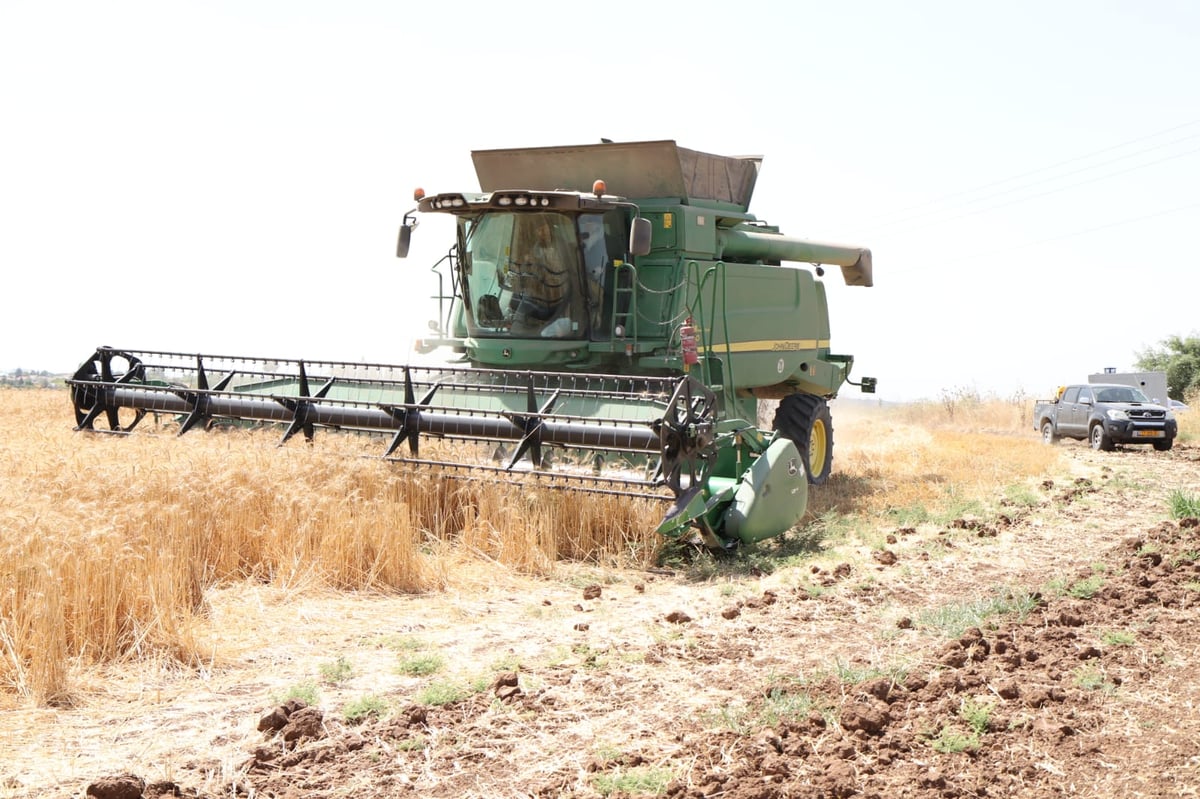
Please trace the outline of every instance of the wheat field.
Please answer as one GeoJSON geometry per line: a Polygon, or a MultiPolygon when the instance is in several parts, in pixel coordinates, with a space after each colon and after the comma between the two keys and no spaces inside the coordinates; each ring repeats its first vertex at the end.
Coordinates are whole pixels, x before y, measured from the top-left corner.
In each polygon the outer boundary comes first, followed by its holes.
{"type": "MultiPolygon", "coordinates": [[[[456,480],[379,460],[379,441],[321,433],[313,447],[296,440],[281,448],[274,431],[194,432],[178,439],[170,427],[156,428],[149,419],[130,436],[76,433],[65,390],[0,390],[0,665],[0,703],[69,704],[80,669],[153,657],[188,667],[220,659],[205,631],[207,592],[241,582],[268,584],[284,592],[437,592],[452,586],[463,570],[496,569],[548,575],[562,561],[581,561],[612,569],[644,568],[655,564],[664,544],[653,531],[665,509],[663,503],[539,488],[456,480]]],[[[918,506],[934,509],[975,497],[994,497],[1001,488],[1045,475],[1058,458],[1058,450],[1042,445],[1029,424],[1032,403],[996,400],[968,403],[950,410],[943,404],[892,406],[835,403],[835,468],[829,483],[812,491],[809,520],[832,513],[884,520],[894,509],[918,506]]]]}

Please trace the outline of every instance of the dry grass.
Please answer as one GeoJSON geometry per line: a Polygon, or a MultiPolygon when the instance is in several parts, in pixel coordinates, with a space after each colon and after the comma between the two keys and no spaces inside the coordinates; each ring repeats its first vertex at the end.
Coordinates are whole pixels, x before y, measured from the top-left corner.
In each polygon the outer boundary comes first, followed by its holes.
{"type": "Polygon", "coordinates": [[[245,580],[267,582],[286,590],[421,592],[441,588],[463,559],[487,560],[527,573],[545,572],[559,558],[644,562],[654,558],[658,541],[650,533],[662,512],[654,503],[579,497],[550,489],[517,489],[441,478],[365,457],[366,440],[326,435],[312,448],[297,442],[278,449],[274,432],[192,433],[181,443],[168,431],[139,431],[127,437],[73,433],[66,392],[6,390],[0,402],[0,586],[0,689],[41,702],[58,703],[70,701],[69,665],[158,656],[193,665],[215,656],[196,633],[208,588],[245,580]]]}
{"type": "Polygon", "coordinates": [[[1188,397],[1189,410],[1176,414],[1179,427],[1179,437],[1181,441],[1194,442],[1200,440],[1200,390],[1188,397]]]}
{"type": "Polygon", "coordinates": [[[835,407],[835,470],[828,484],[813,493],[809,511],[814,515],[832,511],[873,516],[903,508],[922,507],[933,513],[996,496],[999,490],[1034,483],[1050,472],[1060,455],[1056,448],[1044,446],[1031,428],[1032,402],[993,400],[961,404],[951,412],[941,403],[917,403],[882,408],[861,403],[835,407]]]}
{"type": "MultiPolygon", "coordinates": [[[[0,391],[0,609],[0,692],[42,704],[71,702],[73,668],[152,657],[191,666],[220,660],[219,646],[205,635],[206,598],[214,588],[250,581],[265,583],[284,593],[311,591],[427,592],[461,582],[481,564],[535,575],[548,573],[561,558],[611,566],[646,566],[656,561],[661,541],[651,532],[664,510],[660,504],[550,490],[450,480],[356,455],[378,454],[378,441],[324,434],[312,448],[297,441],[279,449],[275,432],[191,433],[180,443],[169,430],[140,429],[130,437],[74,434],[65,391],[0,391]]],[[[880,514],[899,507],[951,505],[1045,473],[1057,459],[1057,449],[1041,445],[1028,423],[1028,411],[1004,402],[963,407],[846,405],[835,408],[837,462],[829,484],[813,492],[813,513],[880,514]]]]}

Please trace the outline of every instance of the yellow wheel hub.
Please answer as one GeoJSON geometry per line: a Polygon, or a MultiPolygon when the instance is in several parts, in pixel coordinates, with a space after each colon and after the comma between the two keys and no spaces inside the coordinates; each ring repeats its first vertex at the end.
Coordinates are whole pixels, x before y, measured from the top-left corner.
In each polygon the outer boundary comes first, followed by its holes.
{"type": "Polygon", "coordinates": [[[828,431],[823,420],[818,419],[814,421],[811,431],[809,449],[809,466],[812,471],[811,477],[818,478],[822,475],[825,468],[828,446],[828,431]]]}

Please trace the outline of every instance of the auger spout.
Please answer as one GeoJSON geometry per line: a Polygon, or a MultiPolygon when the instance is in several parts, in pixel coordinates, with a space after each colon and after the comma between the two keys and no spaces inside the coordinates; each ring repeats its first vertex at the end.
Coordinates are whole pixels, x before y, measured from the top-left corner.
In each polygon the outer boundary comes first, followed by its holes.
{"type": "Polygon", "coordinates": [[[722,256],[732,259],[761,260],[768,262],[787,261],[841,266],[846,285],[869,287],[873,285],[872,256],[870,249],[859,247],[809,241],[779,234],[742,229],[731,229],[718,234],[723,244],[722,256]]]}

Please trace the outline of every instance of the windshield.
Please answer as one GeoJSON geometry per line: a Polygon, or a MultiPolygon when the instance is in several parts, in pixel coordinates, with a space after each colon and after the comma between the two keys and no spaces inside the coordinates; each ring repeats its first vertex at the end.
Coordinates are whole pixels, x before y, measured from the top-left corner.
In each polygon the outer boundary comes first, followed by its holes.
{"type": "Polygon", "coordinates": [[[1130,403],[1145,403],[1149,402],[1148,398],[1138,389],[1130,387],[1110,387],[1096,390],[1097,402],[1130,403]]]}
{"type": "Polygon", "coordinates": [[[579,241],[572,216],[553,212],[490,212],[475,218],[460,217],[459,224],[463,242],[461,263],[468,330],[471,336],[496,336],[558,338],[580,338],[587,334],[586,300],[581,280],[579,241]]]}

